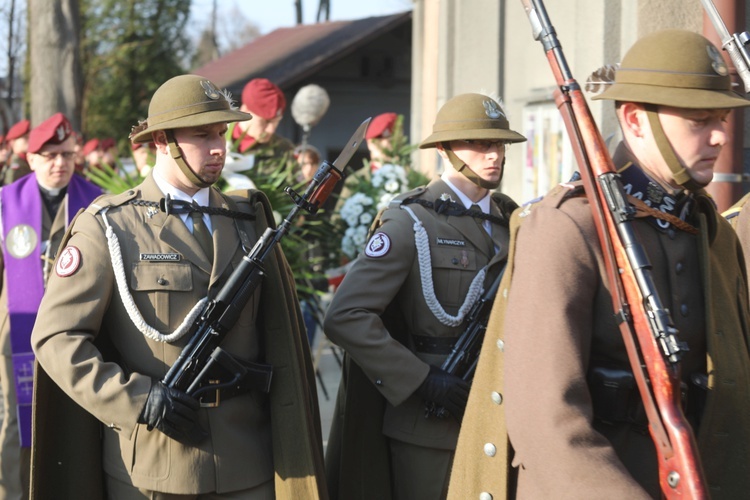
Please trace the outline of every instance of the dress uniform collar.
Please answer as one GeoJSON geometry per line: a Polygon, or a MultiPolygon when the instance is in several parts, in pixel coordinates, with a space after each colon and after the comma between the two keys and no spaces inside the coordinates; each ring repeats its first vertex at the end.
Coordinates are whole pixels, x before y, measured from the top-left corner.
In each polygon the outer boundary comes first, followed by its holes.
{"type": "Polygon", "coordinates": [[[490,193],[488,192],[486,196],[477,202],[472,201],[457,187],[449,180],[448,176],[444,173],[441,177],[441,180],[447,184],[455,193],[458,197],[461,203],[468,209],[475,204],[479,206],[484,213],[490,213],[490,193]]]}
{"type": "MultiPolygon", "coordinates": [[[[210,187],[200,189],[195,195],[191,196],[175,187],[168,182],[161,176],[158,168],[153,169],[153,177],[158,187],[165,196],[168,195],[174,199],[189,202],[195,201],[199,206],[206,207],[210,206],[209,197],[210,187]]],[[[208,214],[204,214],[204,222],[210,232],[212,229],[211,221],[208,214]]],[[[190,215],[187,213],[182,213],[180,216],[184,223],[190,215]]]]}

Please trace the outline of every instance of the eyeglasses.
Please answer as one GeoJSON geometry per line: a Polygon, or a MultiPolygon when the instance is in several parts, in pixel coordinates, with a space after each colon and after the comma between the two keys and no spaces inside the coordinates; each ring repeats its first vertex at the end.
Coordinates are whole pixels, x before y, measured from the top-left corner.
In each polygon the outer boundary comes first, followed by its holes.
{"type": "Polygon", "coordinates": [[[55,161],[59,157],[66,161],[74,160],[75,156],[75,152],[66,151],[64,152],[42,152],[37,154],[43,158],[47,161],[55,161]]]}
{"type": "Polygon", "coordinates": [[[503,150],[507,142],[502,140],[462,140],[459,142],[463,142],[469,145],[469,147],[479,152],[485,153],[489,151],[491,148],[496,147],[499,151],[503,150]]]}

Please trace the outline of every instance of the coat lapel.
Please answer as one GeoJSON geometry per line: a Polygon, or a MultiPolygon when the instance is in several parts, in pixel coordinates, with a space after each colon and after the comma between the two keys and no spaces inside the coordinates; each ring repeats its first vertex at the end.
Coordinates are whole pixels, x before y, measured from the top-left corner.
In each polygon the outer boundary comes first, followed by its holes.
{"type": "MultiPolygon", "coordinates": [[[[464,216],[448,216],[446,222],[457,230],[470,241],[477,250],[489,258],[489,250],[486,237],[482,234],[482,230],[472,217],[464,216]]],[[[438,180],[428,186],[428,191],[430,194],[430,199],[439,199],[442,194],[447,193],[456,202],[460,204],[460,200],[458,196],[443,180],[438,180]]]]}
{"type": "MultiPolygon", "coordinates": [[[[211,274],[211,265],[198,242],[178,215],[168,215],[161,211],[157,211],[154,215],[146,218],[146,223],[155,226],[155,233],[159,235],[160,240],[169,246],[176,252],[208,274],[211,274]]],[[[142,186],[142,193],[143,199],[157,202],[165,196],[154,181],[152,176],[148,176],[142,186]]]]}
{"type": "MultiPolygon", "coordinates": [[[[231,262],[240,244],[240,242],[235,225],[234,219],[224,216],[211,216],[213,243],[215,251],[214,263],[210,280],[210,288],[221,277],[231,262]]],[[[210,194],[210,206],[214,207],[229,208],[225,200],[219,191],[215,189],[211,189],[210,194]]]]}

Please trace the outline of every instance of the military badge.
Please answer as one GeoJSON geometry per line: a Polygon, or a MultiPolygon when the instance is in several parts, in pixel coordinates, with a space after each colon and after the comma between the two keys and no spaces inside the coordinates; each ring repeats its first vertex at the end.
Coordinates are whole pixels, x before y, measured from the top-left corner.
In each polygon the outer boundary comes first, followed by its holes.
{"type": "Polygon", "coordinates": [[[213,85],[213,83],[207,80],[206,80],[200,82],[205,94],[209,99],[216,100],[223,96],[220,91],[213,85]]]}
{"type": "Polygon", "coordinates": [[[11,256],[17,259],[22,259],[28,257],[34,250],[39,242],[38,237],[34,228],[26,224],[19,224],[10,229],[6,237],[6,249],[11,256]]]}
{"type": "Polygon", "coordinates": [[[706,47],[708,54],[712,61],[712,67],[716,73],[722,76],[726,76],[729,72],[726,64],[721,54],[718,50],[714,45],[709,44],[706,47]]]}
{"type": "Polygon", "coordinates": [[[492,119],[498,119],[505,116],[502,110],[494,100],[488,99],[483,101],[484,109],[485,107],[485,112],[488,117],[492,119]]]}
{"type": "Polygon", "coordinates": [[[365,255],[372,258],[377,258],[385,256],[389,251],[391,247],[390,239],[386,233],[378,233],[373,235],[365,248],[365,255]]]}
{"type": "Polygon", "coordinates": [[[81,262],[81,255],[79,249],[73,246],[67,246],[59,255],[55,268],[57,275],[61,277],[67,277],[75,273],[80,266],[81,262]]]}

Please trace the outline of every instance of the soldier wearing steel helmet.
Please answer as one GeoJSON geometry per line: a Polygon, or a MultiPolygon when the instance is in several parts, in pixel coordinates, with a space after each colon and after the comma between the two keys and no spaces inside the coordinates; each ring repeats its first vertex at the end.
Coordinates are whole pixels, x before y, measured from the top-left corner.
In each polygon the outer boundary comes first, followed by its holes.
{"type": "MultiPolygon", "coordinates": [[[[579,182],[559,186],[524,212],[508,267],[513,270],[506,301],[503,285],[496,301],[467,412],[471,425],[461,437],[451,485],[451,498],[585,498],[660,498],[657,457],[616,317],[592,214],[579,182]],[[487,395],[492,390],[500,396],[496,405],[487,395]]],[[[679,339],[690,347],[681,360],[683,411],[695,434],[708,488],[713,498],[741,498],[750,488],[748,445],[750,441],[750,365],[747,290],[745,272],[738,240],[703,188],[711,181],[714,163],[727,139],[724,120],[730,110],[750,103],[732,91],[730,76],[718,50],[703,36],[683,30],[664,30],[642,38],[625,54],[612,86],[597,98],[613,100],[623,137],[612,158],[637,215],[633,225],[651,265],[655,286],[679,333],[679,339]]]]}
{"type": "Polygon", "coordinates": [[[36,387],[32,495],[37,498],[325,498],[322,451],[314,378],[293,284],[284,257],[277,247],[265,262],[263,284],[243,309],[221,345],[238,363],[270,365],[274,373],[268,392],[254,375],[249,374],[227,388],[227,372],[212,372],[207,390],[197,399],[160,382],[190,338],[191,310],[205,298],[214,296],[272,220],[268,199],[261,192],[221,193],[212,186],[220,176],[225,159],[227,123],[250,118],[234,108],[228,95],[202,76],[184,75],[167,80],[152,96],[147,119],[132,130],[133,143],[155,143],[156,165],[142,184],[122,194],[101,197],[77,216],[64,240],[48,286],[49,300],[43,301],[31,341],[39,363],[36,387]],[[189,202],[196,207],[190,214],[177,210],[165,211],[170,199],[189,202]]]}
{"type": "Polygon", "coordinates": [[[428,185],[398,196],[373,225],[371,238],[335,294],[324,321],[324,332],[349,354],[326,456],[331,496],[342,499],[440,499],[446,496],[448,475],[469,389],[469,383],[440,368],[465,327],[466,313],[502,269],[508,251],[508,217],[516,205],[509,197],[492,191],[499,187],[503,172],[506,146],[526,139],[512,129],[499,103],[487,96],[473,93],[459,95],[446,102],[437,113],[432,134],[421,143],[420,148],[435,148],[445,163],[444,173],[428,185]],[[445,408],[449,414],[443,418],[424,415],[428,402],[445,408]]]}

